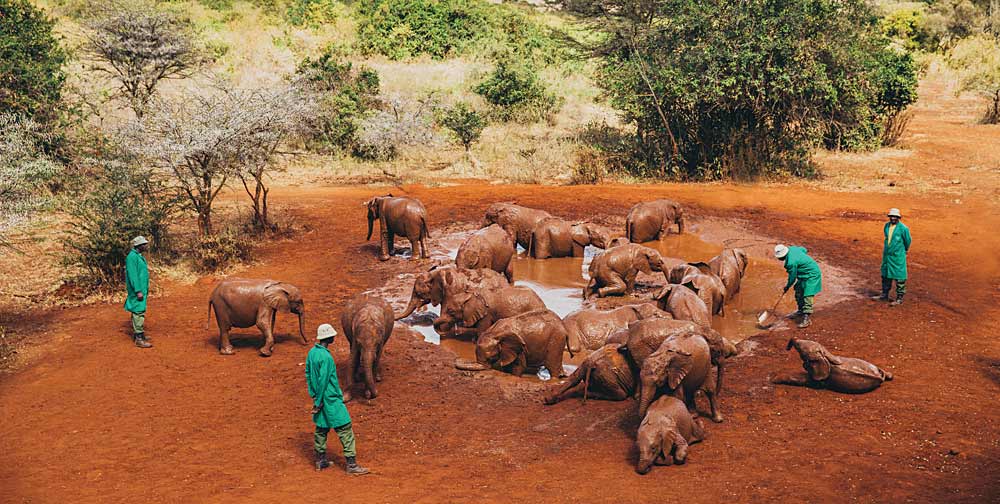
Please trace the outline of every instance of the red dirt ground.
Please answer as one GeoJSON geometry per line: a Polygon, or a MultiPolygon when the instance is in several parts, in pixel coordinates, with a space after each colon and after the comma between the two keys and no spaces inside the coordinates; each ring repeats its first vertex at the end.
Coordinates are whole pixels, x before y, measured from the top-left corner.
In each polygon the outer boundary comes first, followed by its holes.
{"type": "MultiPolygon", "coordinates": [[[[361,462],[374,470],[371,476],[352,479],[336,468],[318,474],[311,469],[311,425],[302,364],[307,349],[290,337],[281,338],[270,360],[256,356],[257,337],[247,338],[233,358],[218,355],[215,329],[205,329],[206,299],[215,279],[169,287],[165,296],[151,299],[147,328],[157,347],[143,352],[129,345],[125,312],[116,304],[35,313],[17,324],[40,332],[22,370],[0,379],[0,502],[260,502],[332,500],[351,502],[516,502],[520,501],[659,502],[677,497],[697,502],[785,500],[792,501],[998,501],[1000,492],[1000,424],[995,402],[1000,385],[998,215],[991,202],[954,203],[946,198],[833,193],[810,189],[699,185],[560,187],[470,185],[442,188],[405,187],[392,190],[422,198],[430,212],[432,228],[456,221],[478,222],[488,202],[513,200],[571,218],[624,213],[634,201],[666,196],[678,199],[699,215],[750,220],[756,232],[807,245],[820,258],[877,282],[883,213],[890,205],[903,208],[913,235],[910,298],[898,309],[865,300],[849,301],[818,313],[811,329],[761,334],[755,354],[734,360],[721,401],[726,423],[708,425],[710,439],[693,447],[688,464],[635,475],[633,438],[638,422],[634,402],[570,401],[543,407],[538,391],[503,388],[494,373],[466,374],[452,368],[453,355],[398,330],[386,349],[386,377],[377,400],[351,403],[361,462]],[[896,380],[859,397],[768,384],[774,374],[799,368],[799,359],[783,346],[791,334],[819,341],[836,353],[865,358],[895,373],[896,380]]],[[[240,276],[280,278],[299,285],[306,295],[308,328],[336,319],[347,298],[418,265],[397,259],[381,264],[363,239],[366,225],[360,203],[376,189],[330,187],[276,190],[275,200],[291,207],[312,230],[297,241],[264,247],[261,261],[240,276]]],[[[293,319],[279,317],[280,333],[294,331],[293,319]]],[[[339,340],[334,355],[340,363],[346,358],[346,342],[339,340]]]]}

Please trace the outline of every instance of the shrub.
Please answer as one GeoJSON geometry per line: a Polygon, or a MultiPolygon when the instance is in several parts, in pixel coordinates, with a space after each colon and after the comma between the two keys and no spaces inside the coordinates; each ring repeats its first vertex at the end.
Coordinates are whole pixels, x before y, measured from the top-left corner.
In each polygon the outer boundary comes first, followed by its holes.
{"type": "Polygon", "coordinates": [[[443,114],[441,120],[442,125],[452,131],[462,144],[467,153],[470,151],[472,143],[476,142],[480,137],[483,130],[487,124],[486,118],[467,104],[463,102],[460,102],[455,105],[447,109],[443,114]]]}
{"type": "Polygon", "coordinates": [[[307,26],[316,27],[325,24],[331,23],[339,17],[350,15],[348,9],[341,3],[335,0],[291,0],[288,5],[285,14],[286,19],[292,24],[296,26],[307,26]]]}
{"type": "Polygon", "coordinates": [[[899,9],[887,15],[881,22],[883,33],[904,49],[910,51],[922,50],[927,51],[932,51],[936,49],[939,43],[937,36],[929,29],[923,10],[913,9],[899,9]]]}
{"type": "Polygon", "coordinates": [[[27,0],[0,0],[0,111],[28,117],[41,124],[50,124],[57,119],[61,110],[61,95],[66,76],[62,68],[68,58],[54,36],[52,30],[54,22],[27,0]]]}
{"type": "Polygon", "coordinates": [[[252,257],[253,242],[246,234],[232,228],[228,228],[217,234],[198,237],[193,248],[193,258],[197,267],[203,271],[215,271],[227,267],[236,263],[249,261],[252,257]]]}
{"type": "Polygon", "coordinates": [[[983,123],[992,124],[1000,123],[1000,41],[987,35],[982,35],[961,41],[954,47],[949,55],[949,65],[958,71],[960,76],[959,92],[973,92],[985,99],[987,106],[983,119],[983,123]]]}
{"type": "Polygon", "coordinates": [[[532,67],[526,64],[518,64],[508,57],[499,59],[495,68],[482,82],[475,86],[474,91],[485,99],[492,107],[491,116],[500,121],[532,122],[546,118],[555,113],[561,105],[561,100],[547,90],[532,67]]]}
{"type": "Polygon", "coordinates": [[[61,166],[49,159],[42,151],[48,136],[41,131],[41,125],[30,119],[4,112],[0,114],[0,247],[13,246],[9,239],[9,234],[30,220],[34,214],[45,207],[51,195],[47,185],[61,172],[61,166]]]}
{"type": "Polygon", "coordinates": [[[373,160],[390,160],[398,154],[399,148],[408,145],[431,144],[434,140],[431,117],[429,113],[432,103],[428,101],[411,102],[398,97],[385,99],[386,109],[370,112],[360,123],[356,137],[355,156],[373,160]]]}
{"type": "Polygon", "coordinates": [[[355,69],[352,63],[345,60],[342,54],[335,49],[327,49],[317,59],[307,58],[300,63],[296,72],[296,78],[303,87],[313,93],[317,102],[317,112],[309,121],[312,132],[308,146],[313,150],[328,151],[353,148],[357,124],[361,117],[379,105],[378,97],[380,84],[377,72],[365,66],[355,69]]]}

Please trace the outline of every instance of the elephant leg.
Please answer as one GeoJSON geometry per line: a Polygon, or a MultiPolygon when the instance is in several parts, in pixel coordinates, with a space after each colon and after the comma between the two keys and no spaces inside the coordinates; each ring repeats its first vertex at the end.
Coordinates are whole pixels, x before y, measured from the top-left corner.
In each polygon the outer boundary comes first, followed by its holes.
{"type": "Polygon", "coordinates": [[[717,398],[715,390],[703,390],[709,403],[712,422],[719,423],[723,422],[723,417],[719,411],[718,407],[717,398]]]}
{"type": "Polygon", "coordinates": [[[219,327],[220,338],[219,349],[220,353],[224,355],[232,355],[235,353],[230,340],[231,325],[219,323],[219,327]]]}
{"type": "Polygon", "coordinates": [[[394,248],[395,235],[391,230],[387,234],[387,247],[388,255],[391,256],[395,254],[395,246],[394,248]]]}
{"type": "Polygon", "coordinates": [[[627,285],[619,275],[613,275],[604,287],[599,288],[597,291],[599,297],[606,297],[615,294],[624,294],[627,290],[627,285]]]}
{"type": "Polygon", "coordinates": [[[505,270],[503,273],[508,282],[512,285],[514,284],[513,275],[513,260],[510,260],[507,265],[505,270]]]}
{"type": "Polygon", "coordinates": [[[378,348],[375,354],[375,359],[373,364],[374,380],[377,382],[381,382],[383,378],[381,367],[381,360],[383,348],[378,348]]]}
{"type": "Polygon", "coordinates": [[[622,401],[628,398],[630,395],[627,390],[619,388],[612,390],[606,390],[602,388],[596,388],[592,385],[588,392],[588,397],[599,400],[616,401],[622,401]]]}
{"type": "Polygon", "coordinates": [[[624,280],[626,287],[625,294],[631,294],[634,292],[638,271],[632,271],[626,276],[624,280]]]}
{"type": "Polygon", "coordinates": [[[262,346],[259,350],[260,356],[269,357],[272,353],[274,343],[273,328],[270,321],[275,317],[265,314],[258,318],[257,326],[264,336],[264,342],[262,346]]]}
{"type": "Polygon", "coordinates": [[[359,345],[351,345],[351,349],[345,381],[343,389],[343,400],[345,403],[351,401],[353,398],[353,385],[357,380],[355,379],[355,375],[359,369],[360,351],[359,345]]]}
{"type": "Polygon", "coordinates": [[[422,258],[423,256],[423,252],[420,241],[419,235],[415,236],[408,236],[407,238],[410,243],[411,247],[411,256],[413,259],[422,258]]]}
{"type": "Polygon", "coordinates": [[[390,255],[390,245],[391,237],[390,239],[391,232],[387,230],[383,229],[380,234],[380,260],[384,261],[389,259],[390,255]]]}
{"type": "Polygon", "coordinates": [[[568,380],[550,393],[544,398],[544,403],[549,405],[558,403],[573,396],[578,393],[582,393],[583,384],[583,380],[587,369],[581,366],[571,374],[568,380]]]}
{"type": "Polygon", "coordinates": [[[799,386],[811,386],[811,381],[805,372],[799,372],[799,373],[777,377],[772,380],[772,384],[777,384],[799,386]]]}
{"type": "Polygon", "coordinates": [[[560,347],[557,352],[555,351],[551,352],[547,357],[544,365],[548,369],[551,376],[556,377],[563,378],[568,375],[562,365],[562,352],[564,347],[560,347]]]}

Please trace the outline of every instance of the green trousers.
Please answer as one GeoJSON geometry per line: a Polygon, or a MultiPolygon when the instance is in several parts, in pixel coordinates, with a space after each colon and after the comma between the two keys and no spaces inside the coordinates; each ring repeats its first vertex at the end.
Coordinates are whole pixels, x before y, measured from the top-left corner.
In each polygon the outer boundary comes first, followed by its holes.
{"type": "MultiPolygon", "coordinates": [[[[335,431],[343,447],[343,453],[345,457],[356,457],[355,437],[351,422],[342,426],[334,428],[335,431]]],[[[331,428],[317,427],[314,434],[314,449],[317,454],[326,454],[328,434],[331,428]]]]}
{"type": "Polygon", "coordinates": [[[795,288],[795,298],[797,303],[798,311],[803,314],[812,314],[814,305],[814,296],[804,296],[803,293],[805,291],[795,288]]]}
{"type": "MultiPolygon", "coordinates": [[[[886,277],[882,277],[882,296],[887,298],[890,291],[894,280],[886,277]]],[[[897,298],[901,298],[905,295],[906,291],[906,279],[900,280],[895,280],[896,284],[896,290],[897,298]]]]}
{"type": "Polygon", "coordinates": [[[140,334],[144,333],[145,312],[139,313],[131,313],[131,320],[134,334],[140,334]]]}

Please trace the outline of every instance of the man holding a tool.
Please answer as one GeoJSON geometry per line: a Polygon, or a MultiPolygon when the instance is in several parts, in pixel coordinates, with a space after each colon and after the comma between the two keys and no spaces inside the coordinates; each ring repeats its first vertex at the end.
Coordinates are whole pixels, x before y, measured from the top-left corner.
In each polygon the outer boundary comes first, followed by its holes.
{"type": "Polygon", "coordinates": [[[794,285],[796,302],[798,309],[786,317],[790,319],[801,317],[798,328],[805,328],[811,326],[811,316],[813,312],[814,296],[822,290],[820,267],[808,254],[804,247],[794,246],[790,247],[780,244],[775,247],[774,252],[776,258],[784,262],[784,267],[788,274],[788,280],[784,288],[784,293],[794,285]]]}

